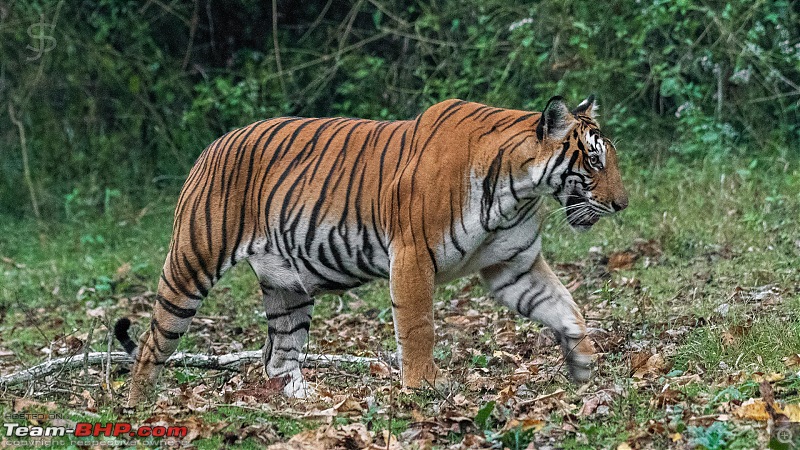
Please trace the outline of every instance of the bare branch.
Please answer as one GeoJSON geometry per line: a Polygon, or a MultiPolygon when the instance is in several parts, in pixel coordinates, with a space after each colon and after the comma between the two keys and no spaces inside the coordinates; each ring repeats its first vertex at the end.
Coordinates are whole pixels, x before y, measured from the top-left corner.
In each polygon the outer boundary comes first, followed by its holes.
{"type": "Polygon", "coordinates": [[[277,0],[272,0],[272,27],[273,43],[277,70],[279,74],[279,79],[284,99],[288,98],[288,93],[283,75],[283,71],[278,34],[277,0]]]}
{"type": "Polygon", "coordinates": [[[35,187],[32,178],[29,161],[27,141],[23,123],[18,119],[12,102],[8,102],[8,112],[10,120],[18,128],[23,167],[23,176],[29,191],[32,209],[37,220],[41,220],[41,217],[35,191],[35,187]]]}
{"type": "MultiPolygon", "coordinates": [[[[93,352],[85,354],[69,356],[50,360],[27,369],[0,377],[0,387],[3,388],[43,378],[55,373],[82,367],[84,364],[93,365],[99,365],[103,363],[132,364],[134,360],[131,356],[124,352],[93,352]]],[[[207,355],[178,352],[167,360],[167,364],[176,366],[223,370],[233,370],[244,364],[262,361],[262,350],[254,350],[221,355],[207,355]]],[[[345,363],[381,363],[381,358],[344,355],[300,354],[299,358],[305,366],[317,366],[321,367],[336,366],[345,363]]]]}

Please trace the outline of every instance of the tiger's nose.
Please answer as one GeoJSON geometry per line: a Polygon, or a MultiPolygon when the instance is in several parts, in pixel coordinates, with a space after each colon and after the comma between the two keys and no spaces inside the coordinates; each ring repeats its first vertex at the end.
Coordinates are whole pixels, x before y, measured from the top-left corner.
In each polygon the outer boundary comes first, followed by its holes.
{"type": "Polygon", "coordinates": [[[612,201],[611,205],[615,212],[618,212],[624,209],[628,206],[628,198],[624,198],[618,201],[616,200],[612,201]]]}

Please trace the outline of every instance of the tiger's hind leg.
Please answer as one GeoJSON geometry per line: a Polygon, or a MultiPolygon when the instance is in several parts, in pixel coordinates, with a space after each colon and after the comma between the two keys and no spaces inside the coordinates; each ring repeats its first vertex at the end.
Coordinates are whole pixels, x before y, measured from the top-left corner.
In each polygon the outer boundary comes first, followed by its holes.
{"type": "Polygon", "coordinates": [[[189,248],[182,248],[174,244],[180,240],[176,238],[166,259],[160,280],[148,330],[142,334],[137,347],[127,335],[127,328],[114,331],[126,350],[136,358],[131,373],[131,386],[127,403],[127,407],[133,407],[149,394],[153,392],[153,387],[165,363],[178,347],[180,339],[190,326],[191,322],[202,302],[214,285],[240,258],[234,258],[217,269],[208,266],[206,260],[189,248]]]}
{"type": "Polygon", "coordinates": [[[202,300],[202,296],[193,294],[178,294],[170,289],[166,281],[162,277],[153,311],[149,328],[140,338],[138,347],[134,345],[127,333],[127,326],[118,324],[114,332],[127,351],[135,356],[135,362],[132,369],[131,386],[126,407],[134,407],[150,393],[166,361],[175,352],[181,337],[187,330],[202,300]]]}
{"type": "Polygon", "coordinates": [[[249,257],[249,263],[258,277],[263,295],[268,327],[268,334],[263,351],[263,356],[265,371],[269,377],[287,377],[287,383],[284,388],[284,394],[289,397],[301,398],[309,396],[313,392],[304,379],[301,370],[300,352],[307,341],[314,301],[304,288],[297,271],[289,261],[280,256],[272,254],[260,254],[249,257]]]}
{"type": "Polygon", "coordinates": [[[313,390],[309,387],[302,374],[300,357],[301,351],[307,340],[314,300],[307,293],[280,288],[275,288],[262,284],[262,289],[268,325],[268,336],[263,351],[264,366],[267,374],[270,378],[281,377],[287,377],[287,383],[282,391],[287,397],[304,398],[312,394],[313,390]]]}

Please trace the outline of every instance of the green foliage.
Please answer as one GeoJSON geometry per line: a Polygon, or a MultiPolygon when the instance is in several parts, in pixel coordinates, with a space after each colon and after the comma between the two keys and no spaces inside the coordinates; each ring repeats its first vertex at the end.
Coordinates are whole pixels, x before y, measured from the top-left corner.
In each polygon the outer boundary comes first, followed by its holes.
{"type": "Polygon", "coordinates": [[[533,429],[524,430],[522,427],[516,427],[502,434],[502,436],[499,441],[502,443],[503,447],[512,450],[525,450],[533,439],[535,432],[533,429]]]}
{"type": "Polygon", "coordinates": [[[732,433],[728,429],[727,425],[723,422],[716,421],[708,427],[689,427],[689,431],[694,435],[693,443],[702,448],[708,450],[720,450],[728,447],[727,440],[731,437],[732,433]]]}
{"type": "Polygon", "coordinates": [[[485,355],[479,354],[481,355],[474,355],[472,358],[472,366],[475,367],[485,368],[488,364],[488,357],[485,355]]]}
{"type": "Polygon", "coordinates": [[[179,384],[184,384],[189,383],[199,378],[198,376],[186,370],[176,370],[174,373],[176,382],[179,384]]]}
{"type": "MultiPolygon", "coordinates": [[[[786,0],[712,2],[623,0],[599,3],[450,0],[435,3],[392,0],[378,3],[335,0],[326,8],[327,1],[279,1],[275,42],[272,35],[271,5],[251,0],[209,4],[205,11],[195,11],[193,3],[175,1],[143,4],[134,0],[44,1],[0,4],[0,103],[13,105],[25,128],[34,187],[47,214],[79,219],[84,214],[108,214],[109,202],[123,201],[142,206],[152,189],[176,189],[200,151],[218,135],[258,119],[282,115],[326,116],[337,115],[387,119],[411,118],[436,101],[456,97],[508,107],[538,110],[551,95],[564,94],[574,102],[595,91],[600,95],[603,122],[615,137],[635,138],[639,148],[621,150],[653,153],[645,141],[652,131],[672,138],[665,151],[682,158],[719,159],[730,154],[768,150],[786,156],[788,144],[800,139],[800,35],[798,9],[786,0]],[[56,46],[39,55],[35,49],[51,43],[56,46]]],[[[18,215],[29,212],[23,189],[21,141],[4,108],[0,112],[0,141],[6,151],[0,164],[0,207],[18,215]]]]}
{"type": "Polygon", "coordinates": [[[474,422],[476,426],[479,430],[484,430],[488,429],[491,425],[491,415],[494,410],[496,403],[495,401],[489,401],[482,407],[478,411],[475,417],[474,422]]]}

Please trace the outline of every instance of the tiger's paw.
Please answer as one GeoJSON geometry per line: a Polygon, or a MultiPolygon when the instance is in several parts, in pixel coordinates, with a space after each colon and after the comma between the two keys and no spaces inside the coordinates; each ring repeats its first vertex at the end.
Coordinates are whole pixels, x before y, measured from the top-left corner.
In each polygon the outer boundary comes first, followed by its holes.
{"type": "Polygon", "coordinates": [[[593,361],[591,356],[583,355],[577,355],[568,359],[568,366],[570,377],[572,380],[578,383],[582,383],[587,381],[591,378],[593,361]]]}
{"type": "Polygon", "coordinates": [[[571,379],[579,384],[588,381],[591,377],[592,373],[594,349],[591,339],[585,335],[583,337],[577,338],[566,337],[562,345],[562,349],[568,368],[571,379]]]}
{"type": "Polygon", "coordinates": [[[297,373],[293,372],[288,375],[288,378],[283,390],[284,395],[288,398],[294,398],[303,399],[315,396],[317,391],[310,385],[306,381],[298,369],[297,373]]]}
{"type": "Polygon", "coordinates": [[[433,363],[428,363],[423,366],[422,371],[413,367],[408,371],[403,371],[402,379],[404,388],[419,389],[434,389],[441,392],[448,392],[451,385],[449,378],[433,363]]]}

